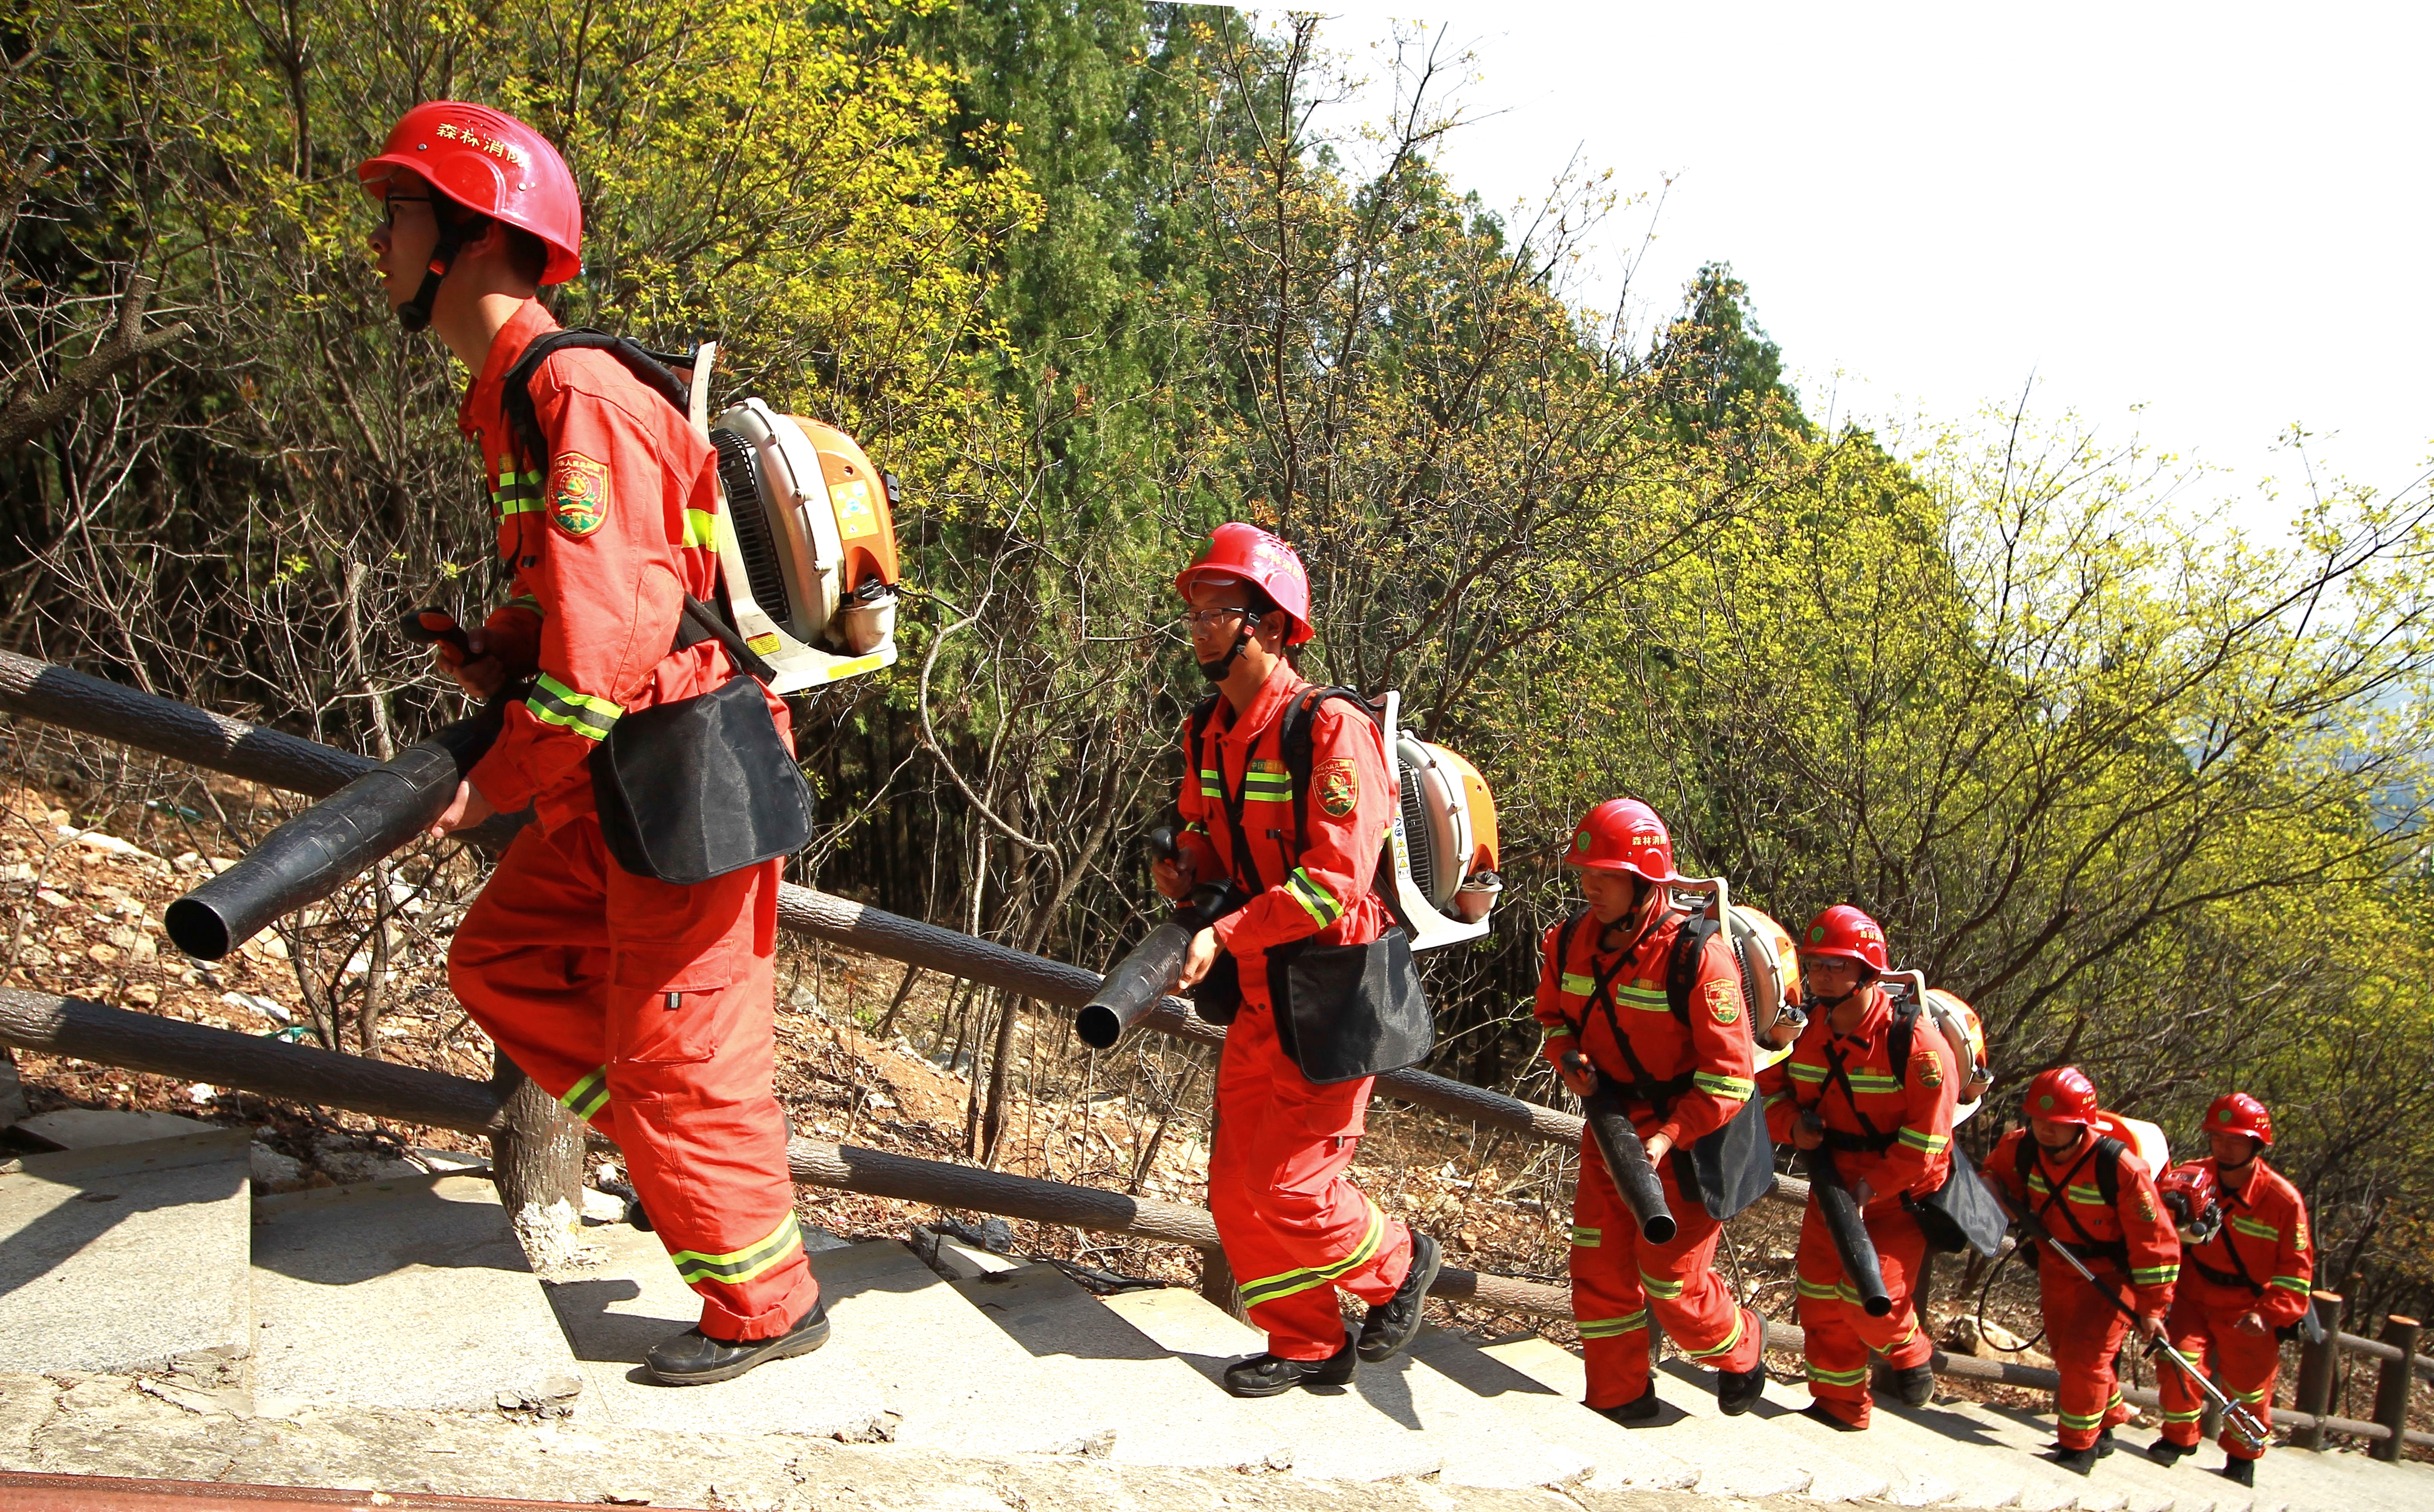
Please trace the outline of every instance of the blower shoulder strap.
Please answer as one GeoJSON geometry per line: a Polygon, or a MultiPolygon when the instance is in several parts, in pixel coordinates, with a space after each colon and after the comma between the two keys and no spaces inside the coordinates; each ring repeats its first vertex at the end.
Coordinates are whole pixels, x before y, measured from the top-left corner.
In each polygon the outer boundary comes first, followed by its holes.
{"type": "Polygon", "coordinates": [[[1688,1028],[1690,1021],[1690,1000],[1705,942],[1718,930],[1718,922],[1703,914],[1693,914],[1686,919],[1677,932],[1669,960],[1667,986],[1668,1004],[1672,1014],[1683,1027],[1688,1028]]]}
{"type": "MultiPolygon", "coordinates": [[[[1330,699],[1343,699],[1360,710],[1382,734],[1382,707],[1372,703],[1356,690],[1346,686],[1326,686],[1303,690],[1287,709],[1280,736],[1280,753],[1290,778],[1296,848],[1308,835],[1308,796],[1314,758],[1312,727],[1318,706],[1330,699]]],[[[1381,843],[1373,876],[1372,890],[1380,896],[1397,924],[1413,936],[1418,933],[1405,914],[1397,885],[1391,830],[1381,843]]],[[[1393,753],[1383,752],[1388,773],[1393,774],[1393,753]]]]}
{"type": "MultiPolygon", "coordinates": [[[[543,362],[556,352],[572,349],[601,350],[616,357],[644,386],[667,400],[680,415],[690,415],[690,390],[671,369],[685,359],[670,354],[654,352],[626,338],[590,328],[576,328],[547,333],[533,338],[502,381],[502,402],[514,443],[527,469],[538,469],[548,462],[552,450],[540,426],[529,385],[543,362]]],[[[775,681],[777,671],[738,636],[719,613],[687,593],[671,650],[684,650],[705,639],[718,640],[734,667],[766,684],[775,681]]]]}
{"type": "Polygon", "coordinates": [[[653,352],[627,339],[591,328],[576,328],[547,333],[533,338],[502,381],[502,401],[513,440],[528,470],[546,466],[552,451],[539,425],[529,386],[542,362],[559,350],[585,349],[605,351],[619,359],[644,386],[665,398],[682,416],[690,414],[690,391],[669,366],[683,359],[653,352]]]}

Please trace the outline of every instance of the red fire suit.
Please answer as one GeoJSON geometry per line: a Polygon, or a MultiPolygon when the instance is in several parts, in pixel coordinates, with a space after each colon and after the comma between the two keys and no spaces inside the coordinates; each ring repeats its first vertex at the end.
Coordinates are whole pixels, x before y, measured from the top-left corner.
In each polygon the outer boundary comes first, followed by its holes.
{"type": "MultiPolygon", "coordinates": [[[[1665,985],[1685,915],[1668,911],[1636,941],[1608,953],[1599,951],[1603,931],[1593,917],[1572,925],[1566,958],[1556,958],[1565,928],[1547,930],[1534,1012],[1545,1032],[1544,1053],[1555,1063],[1574,1045],[1625,1094],[1635,1128],[1643,1142],[1661,1133],[1681,1149],[1729,1122],[1754,1093],[1753,1055],[1736,966],[1721,934],[1703,946],[1684,1019],[1675,1018],[1665,985]],[[1633,1094],[1635,1056],[1657,1102],[1633,1094]]],[[[1658,1176],[1679,1228],[1666,1246],[1648,1245],[1615,1188],[1594,1139],[1584,1133],[1569,1257],[1575,1317],[1587,1372],[1587,1406],[1620,1406],[1642,1395],[1650,1383],[1650,1312],[1688,1359],[1738,1373],[1757,1368],[1763,1338],[1757,1316],[1737,1305],[1712,1263],[1722,1225],[1681,1191],[1672,1158],[1658,1162],[1658,1176]]]]}
{"type": "Polygon", "coordinates": [[[1883,1317],[1870,1317],[1846,1275],[1813,1196],[1807,1207],[1795,1257],[1797,1310],[1806,1337],[1805,1364],[1810,1396],[1841,1419],[1864,1428],[1873,1413],[1868,1355],[1874,1349],[1896,1369],[1927,1362],[1934,1346],[1919,1323],[1912,1288],[1928,1253],[1925,1235],[1900,1201],[1905,1194],[1930,1194],[1944,1182],[1949,1167],[1952,1121],[1960,1073],[1945,1037],[1923,1016],[1913,1027],[1906,1066],[1893,1063],[1893,1008],[1884,990],[1871,986],[1855,1033],[1836,1034],[1829,1011],[1815,1012],[1787,1057],[1759,1074],[1772,1139],[1791,1143],[1800,1113],[1816,1111],[1843,1183],[1855,1191],[1863,1181],[1872,1191],[1860,1217],[1875,1247],[1893,1309],[1883,1317]]]}
{"type": "MultiPolygon", "coordinates": [[[[2313,1254],[2305,1203],[2289,1180],[2256,1159],[2243,1191],[2230,1189],[2210,1157],[2198,1162],[2212,1176],[2226,1213],[2221,1229],[2204,1245],[2185,1247],[2168,1327],[2173,1348],[2203,1366],[2210,1352],[2216,1383],[2224,1393],[2268,1421],[2281,1352],[2274,1330],[2295,1323],[2311,1306],[2313,1254]],[[2257,1314],[2264,1332],[2252,1334],[2232,1326],[2250,1311],[2257,1314]]],[[[2195,1446],[2205,1399],[2177,1369],[2166,1365],[2157,1372],[2166,1439],[2195,1446]]],[[[2219,1441],[2228,1453],[2240,1458],[2259,1458],[2263,1450],[2246,1445],[2226,1428],[2219,1441]]]]}
{"type": "Polygon", "coordinates": [[[2048,1253],[2039,1257],[2040,1293],[2048,1341],[2061,1382],[2057,1397],[2058,1440],[2064,1449],[2080,1450],[2094,1445],[2101,1432],[2131,1418],[2118,1389],[2114,1362],[2131,1324],[2111,1299],[2129,1290],[2131,1305],[2140,1316],[2161,1314],[2170,1307],[2180,1259],[2179,1240],[2142,1160],[2126,1149],[2118,1158],[2117,1190],[2112,1204],[2105,1203],[2092,1137],[2058,1162],[2035,1144],[2027,1129],[2014,1129],[1999,1141],[1982,1169],[2015,1215],[2029,1219],[2043,1249],[2048,1239],[2066,1245],[2094,1272],[2102,1290],[2089,1284],[2065,1261],[2048,1253]],[[2023,1142],[2031,1156],[2025,1184],[2019,1172],[2023,1142]]]}
{"type": "Polygon", "coordinates": [[[622,1148],[634,1188],[684,1279],[703,1297],[702,1332],[729,1342],[783,1334],[814,1306],[817,1295],[795,1214],[782,1113],[772,1093],[776,862],[685,888],[629,874],[608,858],[592,801],[588,759],[621,713],[711,691],[729,675],[714,640],[671,652],[684,593],[708,600],[716,578],[714,452],[684,419],[606,352],[569,349],[541,363],[529,387],[552,459],[540,472],[520,468],[502,407],[502,380],[531,340],[557,325],[539,302],[527,302],[500,332],[461,408],[460,426],[481,450],[514,596],[484,627],[509,675],[534,677],[530,695],[507,706],[503,734],[468,779],[501,812],[532,805],[538,821],[520,833],[455,932],[449,957],[451,988],[510,1061],[622,1148]]]}
{"type": "Polygon", "coordinates": [[[1222,1052],[1208,1182],[1211,1211],[1249,1317],[1267,1333],[1270,1354],[1305,1362],[1333,1356],[1346,1342],[1338,1292],[1376,1304],[1391,1298],[1410,1265],[1413,1246],[1408,1227],[1385,1217],[1345,1176],[1364,1127],[1372,1078],[1322,1086],[1308,1081],[1277,1041],[1264,951],[1297,939],[1355,945],[1379,938],[1390,917],[1372,885],[1394,799],[1379,730],[1368,717],[1331,699],[1313,712],[1308,835],[1298,835],[1281,743],[1283,715],[1308,683],[1281,661],[1241,717],[1219,696],[1195,751],[1186,726],[1186,771],[1178,805],[1186,824],[1180,842],[1201,881],[1229,875],[1256,894],[1247,905],[1216,924],[1217,938],[1237,963],[1243,1000],[1222,1052]],[[1237,858],[1226,794],[1238,794],[1249,865],[1237,858]]]}

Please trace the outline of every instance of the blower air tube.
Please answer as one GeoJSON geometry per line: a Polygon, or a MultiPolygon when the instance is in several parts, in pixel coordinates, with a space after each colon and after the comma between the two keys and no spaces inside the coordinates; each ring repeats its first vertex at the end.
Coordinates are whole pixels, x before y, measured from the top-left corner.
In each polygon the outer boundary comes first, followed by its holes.
{"type": "Polygon", "coordinates": [[[1077,1014],[1074,1025],[1077,1036],[1093,1050],[1110,1049],[1161,999],[1183,962],[1195,930],[1183,923],[1171,921],[1158,926],[1108,972],[1095,996],[1077,1014]]]}
{"type": "Polygon", "coordinates": [[[1829,1151],[1822,1146],[1808,1153],[1811,1194],[1842,1264],[1846,1280],[1858,1292],[1863,1311],[1871,1317],[1884,1317],[1892,1312],[1892,1299],[1882,1276],[1879,1257],[1865,1228],[1858,1203],[1843,1182],[1829,1151]]]}
{"type": "Polygon", "coordinates": [[[446,810],[462,777],[492,745],[502,726],[501,712],[489,711],[442,730],[273,830],[238,863],[168,905],[163,924],[173,943],[194,958],[218,960],[280,917],[325,899],[375,862],[413,840],[446,810]]]}
{"type": "Polygon", "coordinates": [[[1643,1240],[1655,1246],[1669,1243],[1677,1235],[1677,1221],[1671,1213],[1659,1178],[1623,1105],[1620,1093],[1603,1079],[1582,1102],[1585,1120],[1622,1202],[1637,1221],[1643,1240]]]}

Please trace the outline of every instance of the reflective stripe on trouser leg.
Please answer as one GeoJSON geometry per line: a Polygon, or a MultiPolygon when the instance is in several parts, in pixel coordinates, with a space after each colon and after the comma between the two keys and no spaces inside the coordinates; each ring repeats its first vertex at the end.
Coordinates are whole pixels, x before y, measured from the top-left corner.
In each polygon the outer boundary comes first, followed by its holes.
{"type": "Polygon", "coordinates": [[[1575,1243],[1569,1258],[1575,1316],[1588,1378],[1587,1402],[1600,1408],[1619,1405],[1641,1395],[1650,1381],[1649,1324],[1659,1326],[1686,1356],[1718,1368],[1745,1370],[1757,1363],[1757,1341],[1712,1264],[1722,1228],[1698,1203],[1684,1197],[1669,1163],[1658,1174],[1678,1225],[1675,1239],[1664,1246],[1648,1245],[1618,1194],[1594,1144],[1584,1138],[1575,1201],[1575,1233],[1594,1233],[1595,1244],[1575,1243]]]}
{"type": "MultiPolygon", "coordinates": [[[[591,1125],[619,1143],[636,1191],[670,1251],[730,1258],[767,1243],[793,1212],[794,1188],[785,1163],[783,1116],[770,1091],[773,1054],[770,954],[775,929],[775,864],[685,889],[631,876],[608,863],[595,820],[585,816],[545,833],[537,826],[523,830],[457,929],[449,954],[451,987],[507,1056],[568,1104],[592,1107],[591,1125]],[[606,1098],[580,1084],[605,1065],[606,1098]]],[[[785,1331],[815,1303],[817,1292],[799,1244],[781,1244],[775,1263],[738,1281],[706,1275],[694,1285],[703,1297],[702,1329],[716,1338],[754,1338],[785,1331]]]]}
{"type": "MultiPolygon", "coordinates": [[[[2270,1417],[2262,1408],[2271,1400],[2280,1364],[2280,1342],[2270,1333],[2260,1337],[2240,1332],[2233,1323],[2254,1303],[2243,1294],[2228,1295],[2201,1281],[2190,1283],[2177,1294],[2167,1324],[2170,1342],[2185,1356],[2208,1368],[2218,1387],[2233,1400],[2258,1409],[2259,1418],[2270,1417]]],[[[2164,1435],[2176,1443],[2193,1446],[2200,1440],[2199,1421],[2206,1404],[2202,1393],[2171,1365],[2158,1363],[2157,1390],[2163,1405],[2164,1435]]],[[[2218,1441],[2228,1454],[2255,1458],[2263,1450],[2243,1444],[2226,1423],[2218,1441]]]]}
{"type": "Polygon", "coordinates": [[[2073,1274],[2065,1279],[2055,1274],[2061,1267],[2046,1266],[2040,1270],[2040,1291],[2048,1348],[2061,1381],[2055,1399],[2058,1441],[2066,1449],[2077,1450],[2094,1445],[2102,1427],[2127,1418],[2119,1395],[2113,1362],[2127,1332],[2128,1322],[2104,1296],[2073,1274]]]}
{"type": "Polygon", "coordinates": [[[1810,1394],[1846,1420],[1866,1425],[1872,1410],[1868,1358],[1873,1349],[1897,1369],[1924,1363],[1932,1353],[1932,1343],[1918,1327],[1911,1294],[1927,1251],[1924,1234],[1896,1204],[1870,1208],[1863,1215],[1894,1308],[1884,1318],[1867,1316],[1813,1202],[1805,1212],[1795,1259],[1797,1313],[1806,1334],[1806,1364],[1810,1394]]]}
{"type": "Polygon", "coordinates": [[[1318,1087],[1309,1082],[1282,1052],[1257,972],[1244,972],[1245,1002],[1221,1052],[1209,1177],[1209,1206],[1252,1322],[1267,1333],[1269,1352],[1297,1361],[1325,1358],[1342,1349],[1346,1334],[1338,1295],[1346,1292],[1372,1305],[1391,1297],[1409,1265],[1412,1251],[1408,1228],[1384,1216],[1346,1177],[1364,1125],[1369,1080],[1318,1087]]]}

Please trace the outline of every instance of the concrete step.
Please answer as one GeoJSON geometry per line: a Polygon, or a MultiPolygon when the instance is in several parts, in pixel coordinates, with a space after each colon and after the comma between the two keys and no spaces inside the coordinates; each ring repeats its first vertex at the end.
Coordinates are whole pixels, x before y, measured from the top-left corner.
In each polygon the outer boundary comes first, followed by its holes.
{"type": "Polygon", "coordinates": [[[950,1284],[1028,1352],[1033,1367],[1054,1375],[1071,1400],[1102,1409],[1117,1426],[1108,1457],[1122,1464],[1285,1469],[1294,1463],[1290,1439],[1265,1402],[1233,1399],[1181,1359],[1157,1343],[1052,1265],[1029,1264],[986,1272],[950,1284]]]}
{"type": "MultiPolygon", "coordinates": [[[[1595,1470],[1592,1460],[1575,1448],[1546,1442],[1476,1395],[1408,1353],[1383,1366],[1363,1366],[1352,1386],[1291,1392],[1245,1404],[1270,1414],[1290,1442],[1294,1473],[1315,1478],[1366,1481],[1436,1473],[1443,1485],[1507,1488],[1577,1486],[1595,1470]]],[[[1214,1384],[1227,1364],[1262,1350],[1264,1335],[1188,1290],[1169,1289],[1122,1294],[1103,1303],[1163,1348],[1182,1357],[1214,1384]]]]}
{"type": "Polygon", "coordinates": [[[1119,1415],[1103,1401],[1074,1399],[1063,1378],[1039,1369],[1031,1354],[898,1241],[877,1241],[822,1252],[814,1261],[836,1333],[825,1350],[855,1363],[876,1383],[895,1422],[893,1438],[904,1447],[965,1454],[1044,1452],[1105,1454],[1116,1440],[1119,1415]]]}
{"type": "MultiPolygon", "coordinates": [[[[2016,1508],[2021,1512],[2060,1512],[2082,1505],[2087,1484],[2049,1464],[1994,1443],[1980,1426],[1957,1414],[1932,1407],[1911,1411],[1877,1399],[1868,1430],[1854,1435],[1839,1432],[1802,1415],[1811,1400],[1804,1387],[1771,1382],[1748,1418],[1754,1429],[1801,1445],[1802,1452],[1834,1454],[1861,1475],[1882,1479],[1886,1488],[1877,1497],[1894,1505],[1918,1507],[2016,1508]]],[[[1672,1361],[1663,1372],[1685,1383],[1709,1375],[1672,1361]]]]}
{"type": "Polygon", "coordinates": [[[1541,1439],[1577,1450],[1594,1461],[1595,1470],[1584,1485],[1588,1491],[1681,1491],[1694,1488],[1701,1481],[1701,1467],[1675,1456],[1645,1435],[1618,1424],[1584,1405],[1578,1395],[1563,1395],[1487,1352],[1465,1335],[1430,1327],[1414,1345],[1414,1352],[1433,1368],[1488,1400],[1541,1439]]]}
{"type": "MultiPolygon", "coordinates": [[[[1803,1496],[1821,1501],[1877,1494],[1887,1484],[1882,1476],[1869,1476],[1831,1449],[1772,1434],[1756,1438],[1752,1423],[1724,1420],[1715,1410],[1710,1373],[1701,1372],[1699,1381],[1659,1375],[1657,1387],[1662,1408],[1656,1420],[1626,1431],[1701,1472],[1695,1488],[1706,1495],[1747,1499],[1803,1496]]],[[[1573,1402],[1585,1400],[1586,1366],[1578,1355],[1545,1339],[1531,1336],[1488,1346],[1480,1351],[1573,1402]]]]}
{"type": "MultiPolygon", "coordinates": [[[[801,1435],[860,1442],[885,1438],[894,1431],[882,1389],[838,1341],[848,1325],[835,1318],[836,1297],[827,1295],[839,1336],[814,1353],[765,1364],[729,1382],[675,1389],[651,1381],[642,1366],[649,1348],[697,1324],[701,1298],[683,1283],[659,1237],[620,1223],[588,1228],[584,1239],[606,1251],[606,1264],[583,1275],[545,1282],[546,1295],[586,1382],[579,1418],[633,1430],[732,1435],[801,1435]]],[[[827,1254],[814,1256],[814,1270],[828,1294],[827,1254]]]]}
{"type": "Polygon", "coordinates": [[[237,1360],[252,1347],[254,1332],[248,1275],[249,1130],[228,1130],[26,1157],[0,1174],[0,1371],[156,1369],[180,1355],[207,1354],[237,1360]]]}
{"type": "MultiPolygon", "coordinates": [[[[2252,1493],[2191,1466],[2221,1464],[2221,1451],[2210,1448],[2173,1470],[2155,1466],[2141,1452],[2152,1435],[2124,1428],[2116,1432],[2122,1450],[2097,1462],[2089,1477],[2066,1476],[2078,1485],[2077,1505],[2084,1512],[2276,1512],[2278,1501],[2260,1500],[2252,1493]]],[[[1896,1408],[1906,1417],[1920,1418],[1929,1413],[1966,1423],[1969,1431],[2016,1460],[2051,1469],[2039,1456],[2054,1443],[2055,1424],[2050,1411],[2035,1414],[1953,1398],[1917,1413],[1896,1408]]]]}
{"type": "Polygon", "coordinates": [[[284,1417],[308,1406],[492,1411],[501,1405],[565,1404],[580,1397],[582,1378],[489,1179],[458,1176],[426,1176],[266,1196],[253,1205],[252,1295],[258,1327],[250,1382],[259,1413],[284,1417]]]}

